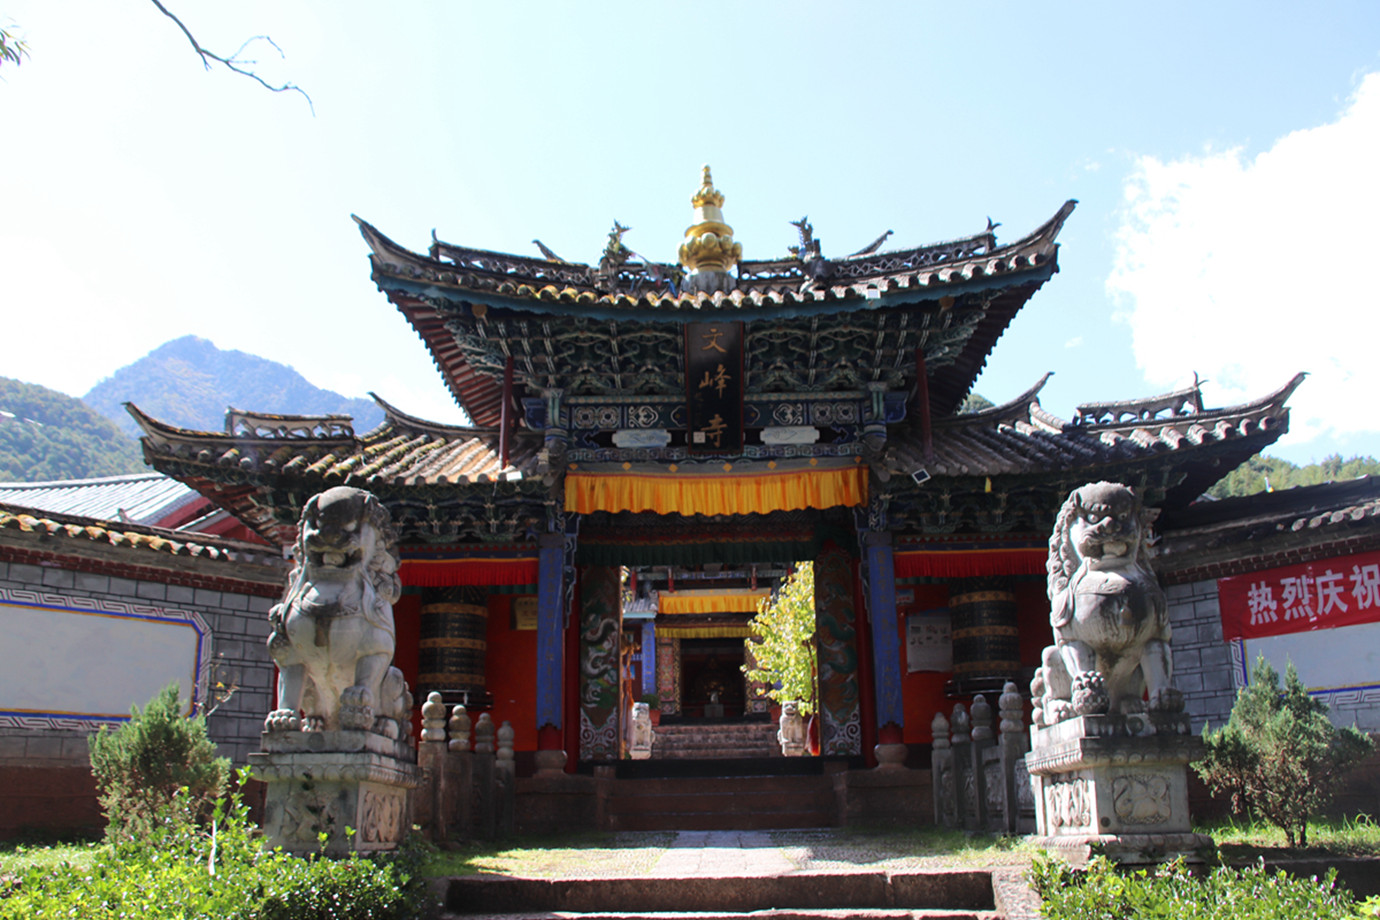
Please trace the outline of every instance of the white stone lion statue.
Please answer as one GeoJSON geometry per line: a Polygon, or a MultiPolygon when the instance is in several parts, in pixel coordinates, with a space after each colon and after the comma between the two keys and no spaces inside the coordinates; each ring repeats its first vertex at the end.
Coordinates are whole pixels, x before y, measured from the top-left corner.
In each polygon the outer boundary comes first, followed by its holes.
{"type": "Polygon", "coordinates": [[[395,539],[388,510],[370,493],[350,487],[334,487],[311,498],[303,509],[295,549],[295,562],[283,600],[270,610],[269,651],[280,671],[276,709],[268,715],[264,725],[267,732],[371,730],[397,739],[407,729],[412,701],[401,671],[391,665],[396,644],[392,605],[400,595],[395,539]]]}
{"type": "Polygon", "coordinates": [[[1183,708],[1182,694],[1172,684],[1171,634],[1166,599],[1149,564],[1148,530],[1154,514],[1146,511],[1132,489],[1119,483],[1097,482],[1075,489],[1061,508],[1049,543],[1048,587],[1055,644],[1046,648],[1031,686],[1036,726],[1047,726],[1078,715],[1142,712],[1148,707],[1151,711],[1178,712],[1183,708]]]}

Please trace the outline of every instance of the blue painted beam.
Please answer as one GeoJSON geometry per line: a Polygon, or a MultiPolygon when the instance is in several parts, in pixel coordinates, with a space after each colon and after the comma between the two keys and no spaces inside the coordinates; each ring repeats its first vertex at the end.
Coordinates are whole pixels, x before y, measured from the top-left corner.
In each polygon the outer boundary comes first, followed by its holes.
{"type": "Polygon", "coordinates": [[[904,727],[904,712],[902,698],[901,654],[897,614],[893,549],[890,532],[864,533],[864,559],[867,569],[868,608],[872,632],[873,665],[878,727],[893,723],[898,727],[904,727]]]}
{"type": "Polygon", "coordinates": [[[564,634],[564,534],[543,534],[539,538],[537,669],[537,707],[536,720],[538,729],[550,725],[558,729],[562,727],[562,707],[564,634]]]}

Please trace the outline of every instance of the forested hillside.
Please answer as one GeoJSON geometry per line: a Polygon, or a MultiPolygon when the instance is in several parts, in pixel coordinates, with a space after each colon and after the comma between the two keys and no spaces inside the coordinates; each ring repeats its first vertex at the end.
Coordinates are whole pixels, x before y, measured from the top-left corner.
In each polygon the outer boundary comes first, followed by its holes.
{"type": "Polygon", "coordinates": [[[1380,462],[1372,457],[1354,457],[1344,460],[1338,455],[1332,455],[1319,462],[1300,467],[1288,461],[1256,454],[1208,491],[1209,495],[1216,498],[1247,495],[1270,490],[1277,491],[1298,486],[1353,479],[1359,476],[1380,474],[1380,462]]]}
{"type": "Polygon", "coordinates": [[[80,400],[41,386],[0,377],[0,481],[37,481],[94,477],[146,471],[137,442],[80,400]]]}
{"type": "Polygon", "coordinates": [[[134,437],[141,433],[122,405],[130,401],[155,418],[182,427],[214,431],[223,430],[225,409],[230,406],[249,411],[294,414],[343,414],[353,416],[356,433],[366,432],[382,421],[382,412],[372,400],[347,397],[316,387],[289,366],[240,351],[222,350],[206,339],[188,336],[168,342],[102,381],[84,396],[84,401],[134,437]]]}

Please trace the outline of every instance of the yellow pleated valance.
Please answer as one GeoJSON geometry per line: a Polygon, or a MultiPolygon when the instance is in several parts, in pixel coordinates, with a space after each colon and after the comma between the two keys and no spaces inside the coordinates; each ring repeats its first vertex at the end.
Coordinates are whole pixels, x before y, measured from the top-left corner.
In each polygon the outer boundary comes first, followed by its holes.
{"type": "Polygon", "coordinates": [[[741,638],[745,639],[753,637],[751,631],[746,625],[721,625],[719,626],[673,627],[666,627],[658,626],[656,632],[658,637],[688,639],[723,638],[741,638]]]}
{"type": "Polygon", "coordinates": [[[811,508],[852,507],[866,504],[868,497],[868,471],[864,465],[846,468],[736,474],[654,474],[569,472],[565,478],[565,509],[582,514],[597,512],[643,512],[716,515],[721,514],[756,514],[811,508]]]}
{"type": "Polygon", "coordinates": [[[768,588],[751,591],[727,592],[699,591],[681,592],[661,592],[658,599],[658,612],[662,614],[697,614],[737,612],[746,613],[756,613],[759,602],[770,595],[768,588]]]}

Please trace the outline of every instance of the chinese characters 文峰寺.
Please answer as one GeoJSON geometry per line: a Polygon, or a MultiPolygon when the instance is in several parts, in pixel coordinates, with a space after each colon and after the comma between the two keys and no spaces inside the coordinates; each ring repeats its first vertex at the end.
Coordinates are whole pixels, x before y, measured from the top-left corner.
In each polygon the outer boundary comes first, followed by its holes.
{"type": "Polygon", "coordinates": [[[732,378],[726,372],[724,364],[719,363],[715,373],[711,376],[710,372],[706,370],[702,379],[698,386],[702,389],[709,387],[716,389],[720,397],[724,396],[724,392],[732,378]]]}

